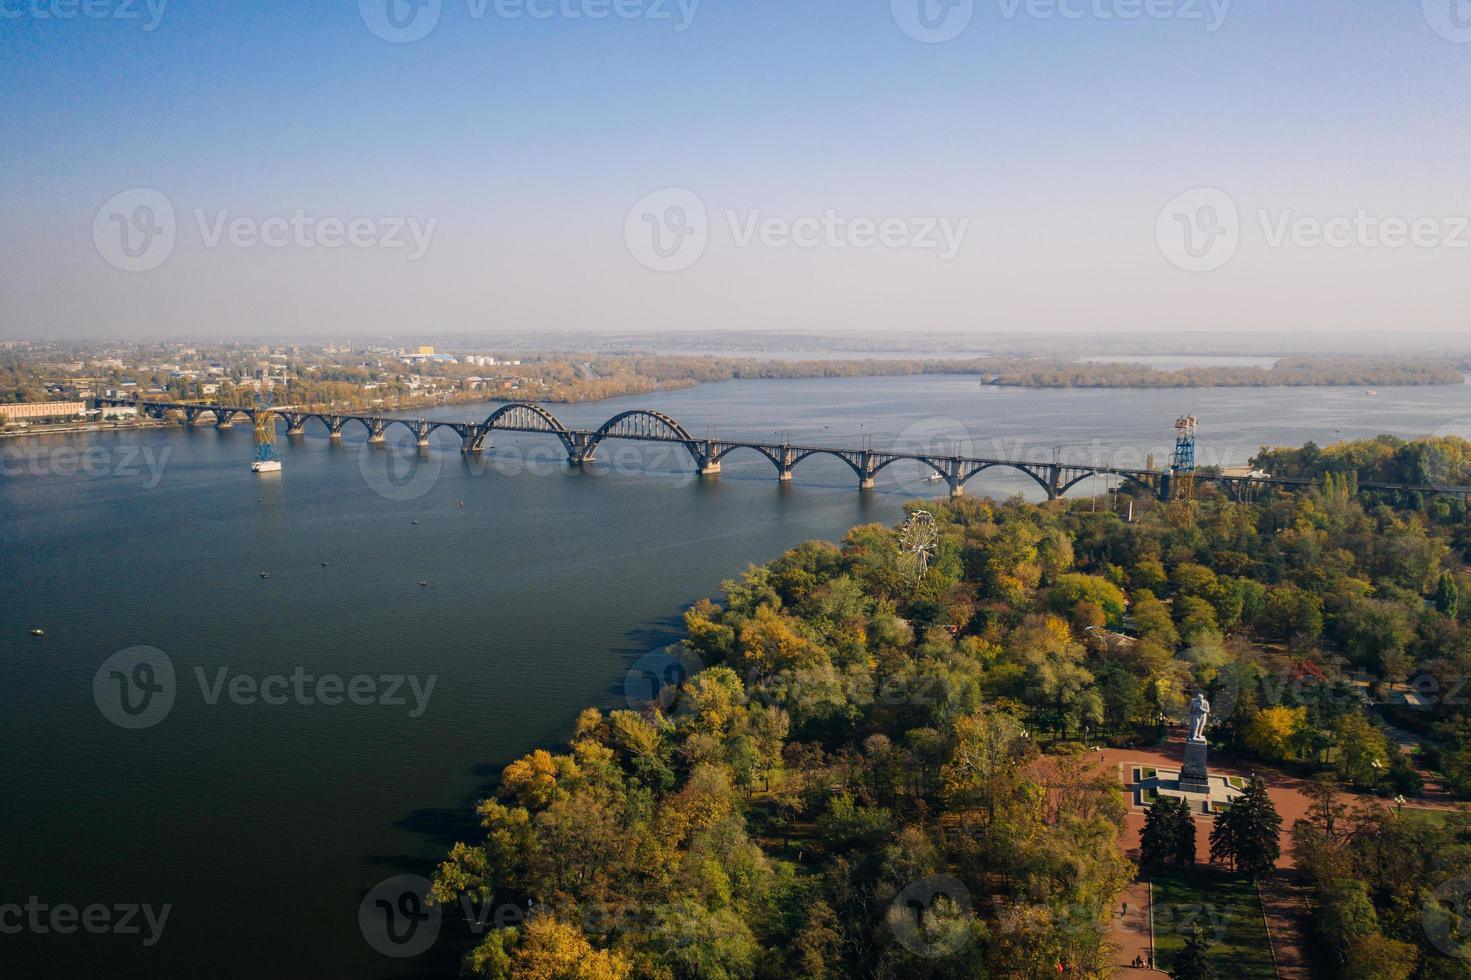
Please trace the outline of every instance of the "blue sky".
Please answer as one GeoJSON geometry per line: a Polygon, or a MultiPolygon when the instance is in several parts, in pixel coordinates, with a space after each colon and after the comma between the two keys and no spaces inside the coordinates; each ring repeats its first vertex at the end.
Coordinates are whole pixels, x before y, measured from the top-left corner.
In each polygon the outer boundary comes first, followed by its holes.
{"type": "Polygon", "coordinates": [[[1471,250],[1457,245],[1456,219],[1471,212],[1468,106],[1471,48],[1429,0],[1236,0],[1060,0],[1072,17],[1048,1],[976,0],[967,26],[949,40],[927,44],[904,32],[905,6],[937,0],[701,0],[687,16],[674,0],[620,0],[629,16],[571,18],[613,0],[541,0],[550,17],[498,15],[496,1],[445,0],[423,39],[392,44],[369,29],[386,0],[234,3],[91,0],[93,17],[46,0],[0,0],[0,64],[14,85],[0,110],[6,223],[0,234],[0,336],[251,335],[308,330],[342,335],[487,330],[728,328],[842,330],[1458,329],[1471,250]],[[1239,211],[1239,244],[1223,267],[1185,271],[1160,242],[1156,219],[1177,195],[1197,188],[1220,188],[1239,211]],[[139,272],[117,267],[93,233],[104,204],[139,187],[159,191],[174,209],[177,236],[162,264],[139,272]],[[631,208],[665,187],[692,191],[704,211],[705,241],[691,265],[656,272],[629,238],[631,208]],[[1422,247],[1386,248],[1373,237],[1340,248],[1270,243],[1264,228],[1301,217],[1318,224],[1355,214],[1439,222],[1422,247]],[[311,220],[369,218],[373,244],[326,249],[312,235],[276,247],[208,239],[219,221],[242,217],[250,227],[301,211],[311,220]],[[831,213],[844,222],[902,220],[911,239],[892,247],[862,247],[847,232],[808,249],[775,236],[741,244],[740,223],[771,218],[786,229],[831,213]],[[946,259],[921,245],[927,222],[966,223],[962,247],[946,259]],[[423,254],[391,246],[395,220],[434,222],[423,254]]]}

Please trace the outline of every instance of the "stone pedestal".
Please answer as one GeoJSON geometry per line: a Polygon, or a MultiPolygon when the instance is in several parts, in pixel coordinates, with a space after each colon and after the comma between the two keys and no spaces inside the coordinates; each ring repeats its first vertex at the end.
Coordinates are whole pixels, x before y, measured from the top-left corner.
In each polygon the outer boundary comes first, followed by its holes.
{"type": "Polygon", "coordinates": [[[1183,792],[1209,794],[1210,790],[1209,775],[1207,765],[1208,743],[1203,740],[1187,740],[1185,744],[1184,762],[1179,779],[1179,789],[1183,792]]]}

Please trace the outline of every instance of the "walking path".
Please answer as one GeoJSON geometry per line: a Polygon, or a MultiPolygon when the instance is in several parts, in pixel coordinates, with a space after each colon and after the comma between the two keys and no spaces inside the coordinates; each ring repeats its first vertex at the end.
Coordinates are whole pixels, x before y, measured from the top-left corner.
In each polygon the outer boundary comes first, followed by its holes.
{"type": "MultiPolygon", "coordinates": [[[[1261,895],[1268,928],[1272,938],[1279,977],[1289,980],[1310,980],[1312,973],[1308,951],[1309,909],[1303,885],[1292,861],[1290,834],[1293,823],[1307,814],[1308,800],[1303,792],[1304,780],[1266,767],[1242,767],[1213,758],[1210,767],[1216,774],[1250,776],[1254,770],[1267,784],[1269,795],[1282,818],[1282,858],[1277,872],[1262,883],[1261,895]]],[[[1130,749],[1098,749],[1089,754],[1098,766],[1116,773],[1128,796],[1129,808],[1120,842],[1128,857],[1137,862],[1146,809],[1136,804],[1132,787],[1135,766],[1178,768],[1183,764],[1183,741],[1177,739],[1164,745],[1130,749]]],[[[1148,955],[1149,940],[1148,919],[1143,917],[1148,901],[1148,884],[1142,881],[1130,884],[1119,900],[1130,905],[1127,919],[1114,913],[1114,937],[1119,946],[1118,977],[1164,976],[1159,971],[1137,970],[1130,966],[1135,955],[1148,955]]],[[[1197,815],[1197,862],[1209,864],[1209,837],[1213,818],[1197,815]]],[[[1455,805],[1435,798],[1407,807],[1414,809],[1451,809],[1455,805]]]]}

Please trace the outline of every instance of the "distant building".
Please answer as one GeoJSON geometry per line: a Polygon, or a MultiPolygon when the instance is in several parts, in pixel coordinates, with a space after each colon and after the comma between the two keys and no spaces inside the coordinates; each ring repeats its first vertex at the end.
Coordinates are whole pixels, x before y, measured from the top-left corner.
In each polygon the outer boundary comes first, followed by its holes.
{"type": "Polygon", "coordinates": [[[74,419],[84,417],[86,413],[85,403],[78,401],[40,402],[6,404],[0,405],[0,415],[4,415],[10,423],[39,421],[57,419],[74,419]]]}
{"type": "Polygon", "coordinates": [[[435,348],[432,346],[419,346],[415,349],[415,353],[420,356],[427,357],[431,357],[435,355],[435,348]]]}

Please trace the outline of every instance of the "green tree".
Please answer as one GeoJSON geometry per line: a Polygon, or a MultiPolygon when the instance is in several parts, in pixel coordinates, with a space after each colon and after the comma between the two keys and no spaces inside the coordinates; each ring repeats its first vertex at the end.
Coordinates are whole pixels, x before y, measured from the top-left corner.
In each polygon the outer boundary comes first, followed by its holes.
{"type": "Polygon", "coordinates": [[[1200,925],[1196,924],[1187,938],[1184,948],[1176,957],[1170,976],[1176,980],[1215,980],[1217,973],[1209,956],[1210,942],[1205,935],[1200,925]]]}
{"type": "Polygon", "coordinates": [[[1274,870],[1280,855],[1280,836],[1282,820],[1270,798],[1265,781],[1259,776],[1253,775],[1245,792],[1234,800],[1228,809],[1217,814],[1211,836],[1211,858],[1213,862],[1225,861],[1252,880],[1257,880],[1274,870]]]}
{"type": "Polygon", "coordinates": [[[1459,590],[1453,574],[1449,570],[1442,572],[1439,579],[1435,596],[1435,606],[1438,611],[1449,618],[1455,619],[1459,612],[1459,590]]]}

